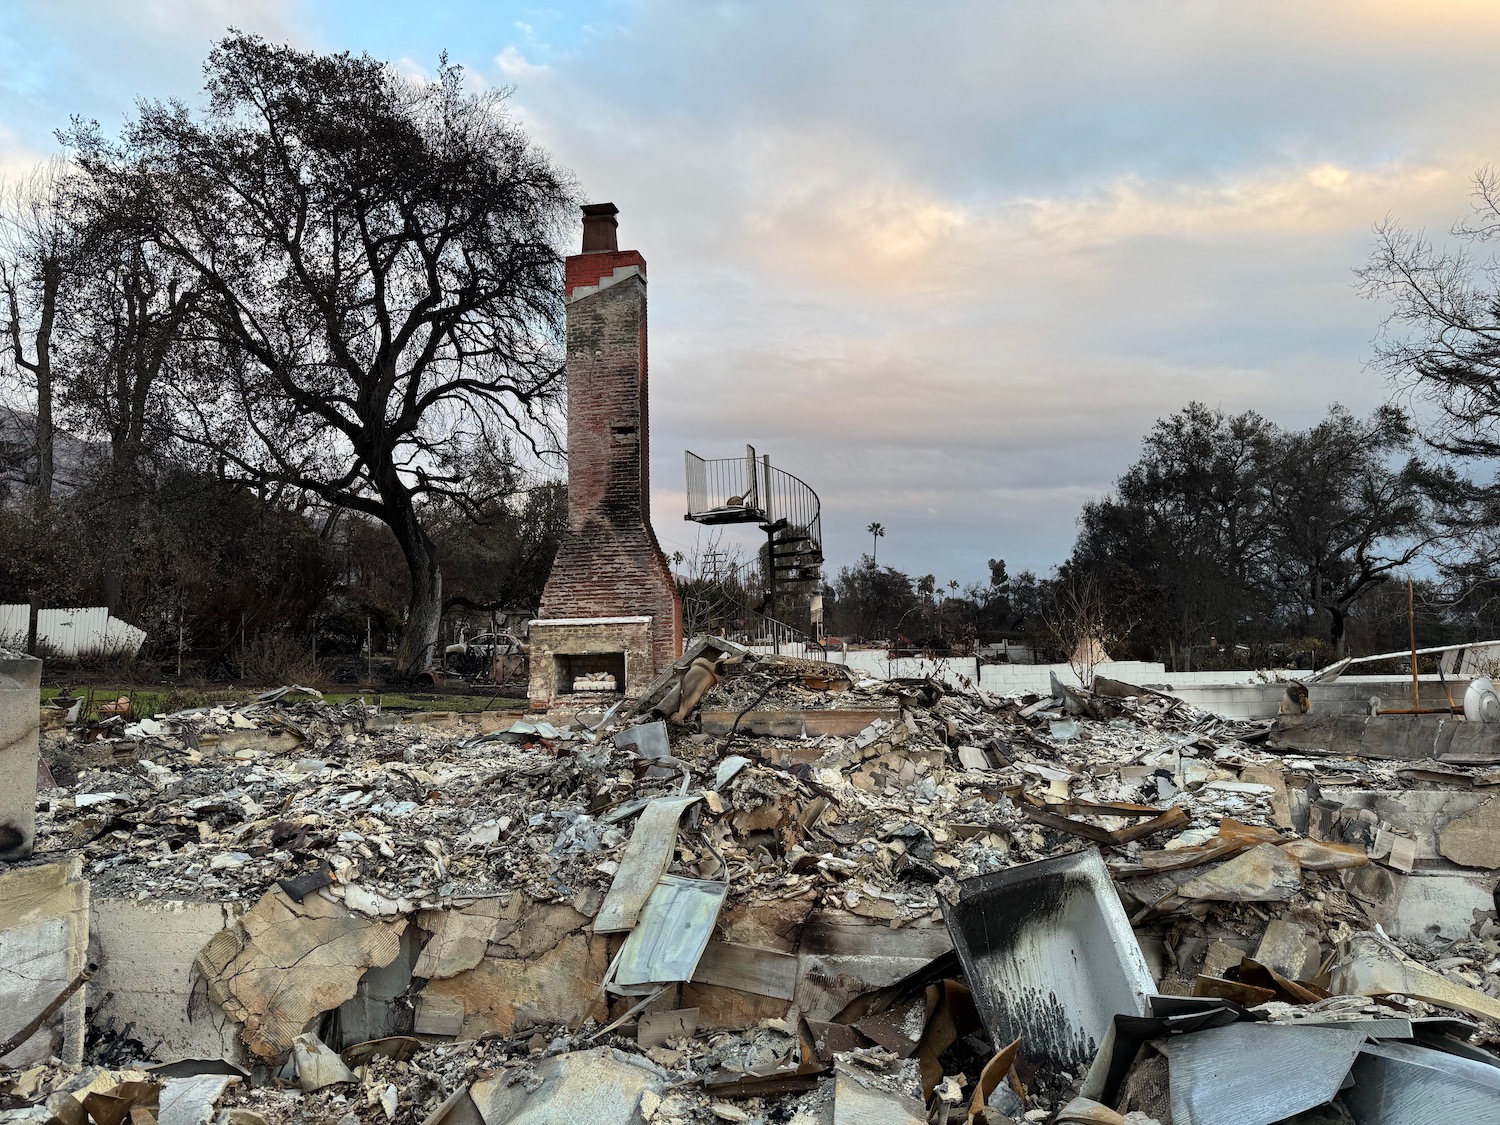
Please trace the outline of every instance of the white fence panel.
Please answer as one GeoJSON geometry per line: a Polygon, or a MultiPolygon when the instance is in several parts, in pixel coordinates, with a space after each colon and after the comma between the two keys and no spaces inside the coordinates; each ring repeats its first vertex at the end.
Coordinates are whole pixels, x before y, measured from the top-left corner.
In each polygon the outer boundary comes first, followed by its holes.
{"type": "MultiPolygon", "coordinates": [[[[109,614],[106,607],[61,609],[43,609],[38,612],[37,638],[39,650],[45,655],[63,659],[137,654],[148,636],[143,630],[109,614]]],[[[0,646],[24,647],[29,628],[29,607],[24,604],[0,605],[0,646]]]]}

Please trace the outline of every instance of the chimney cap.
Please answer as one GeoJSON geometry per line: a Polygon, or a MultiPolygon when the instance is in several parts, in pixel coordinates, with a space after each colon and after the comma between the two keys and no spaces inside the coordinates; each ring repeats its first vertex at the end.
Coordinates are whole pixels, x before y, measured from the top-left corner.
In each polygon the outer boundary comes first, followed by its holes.
{"type": "Polygon", "coordinates": [[[613,203],[583,204],[583,230],[581,251],[585,253],[606,252],[618,251],[617,234],[618,221],[614,216],[618,214],[618,209],[613,203]]]}

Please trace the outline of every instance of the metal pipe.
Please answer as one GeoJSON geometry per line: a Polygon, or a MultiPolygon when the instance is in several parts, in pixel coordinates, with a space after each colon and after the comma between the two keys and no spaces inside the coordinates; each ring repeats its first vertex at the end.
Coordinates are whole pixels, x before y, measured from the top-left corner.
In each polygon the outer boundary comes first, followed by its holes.
{"type": "MultiPolygon", "coordinates": [[[[1307,683],[1324,682],[1335,678],[1346,668],[1355,664],[1375,662],[1414,654],[1408,650],[1402,650],[1359,657],[1347,657],[1327,666],[1319,672],[1306,678],[1307,683]]],[[[1484,641],[1473,641],[1425,648],[1416,650],[1414,655],[1432,655],[1463,650],[1471,648],[1493,646],[1500,647],[1500,639],[1484,641]]]]}

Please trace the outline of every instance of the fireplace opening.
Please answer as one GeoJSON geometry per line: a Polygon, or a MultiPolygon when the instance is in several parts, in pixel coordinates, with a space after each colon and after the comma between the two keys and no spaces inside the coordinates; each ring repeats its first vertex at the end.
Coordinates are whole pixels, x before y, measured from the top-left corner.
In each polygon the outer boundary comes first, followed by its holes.
{"type": "Polygon", "coordinates": [[[623,695],[626,689],[625,670],[625,653],[554,654],[555,690],[557,695],[623,695]]]}

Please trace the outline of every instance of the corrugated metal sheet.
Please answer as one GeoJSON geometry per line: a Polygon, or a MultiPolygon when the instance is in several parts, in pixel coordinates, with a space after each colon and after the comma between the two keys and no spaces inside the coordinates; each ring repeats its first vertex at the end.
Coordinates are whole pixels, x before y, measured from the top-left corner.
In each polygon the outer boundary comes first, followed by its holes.
{"type": "MultiPolygon", "coordinates": [[[[145,631],[109,614],[106,607],[44,609],[38,612],[38,655],[67,659],[117,655],[136,655],[147,637],[145,631]]],[[[28,631],[29,607],[24,604],[0,605],[0,647],[20,648],[24,646],[28,631]]]]}

